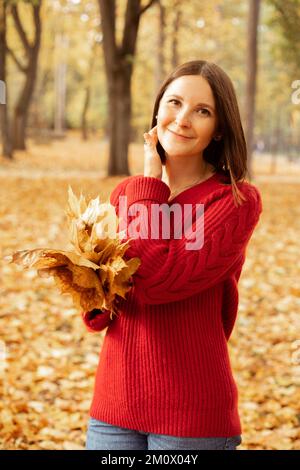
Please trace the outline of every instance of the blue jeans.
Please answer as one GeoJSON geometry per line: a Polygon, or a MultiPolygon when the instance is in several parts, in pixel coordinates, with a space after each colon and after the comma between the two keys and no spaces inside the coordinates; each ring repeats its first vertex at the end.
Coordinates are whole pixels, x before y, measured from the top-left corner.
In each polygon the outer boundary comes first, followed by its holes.
{"type": "Polygon", "coordinates": [[[88,426],[86,444],[85,450],[236,450],[236,447],[241,444],[242,440],[240,435],[229,437],[189,438],[191,437],[178,437],[167,435],[148,433],[115,426],[95,419],[90,416],[88,426]]]}

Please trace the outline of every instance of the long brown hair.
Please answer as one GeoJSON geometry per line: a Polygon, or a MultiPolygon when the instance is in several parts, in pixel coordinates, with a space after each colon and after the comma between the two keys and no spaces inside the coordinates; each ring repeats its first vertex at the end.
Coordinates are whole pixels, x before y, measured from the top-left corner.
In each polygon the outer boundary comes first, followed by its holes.
{"type": "MultiPolygon", "coordinates": [[[[220,140],[212,140],[203,153],[204,160],[213,165],[216,171],[218,171],[229,177],[235,203],[240,204],[245,198],[236,185],[237,182],[243,182],[248,175],[247,160],[247,148],[235,91],[231,80],[225,72],[216,64],[202,60],[193,60],[185,63],[177,67],[166,77],[159,90],[154,105],[151,128],[157,125],[157,116],[160,102],[167,88],[172,81],[184,75],[199,75],[206,79],[212,90],[216,105],[216,110],[219,124],[218,133],[222,135],[220,140]]],[[[157,145],[157,150],[161,158],[162,164],[166,163],[165,152],[159,141],[157,145]]]]}

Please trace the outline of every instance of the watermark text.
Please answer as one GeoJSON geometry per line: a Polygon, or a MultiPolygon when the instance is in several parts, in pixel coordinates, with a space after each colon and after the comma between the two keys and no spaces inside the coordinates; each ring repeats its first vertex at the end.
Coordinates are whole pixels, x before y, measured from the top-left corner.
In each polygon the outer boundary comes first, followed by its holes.
{"type": "Polygon", "coordinates": [[[292,103],[296,105],[300,104],[300,80],[294,80],[291,85],[292,88],[295,89],[291,96],[292,103]]]}
{"type": "Polygon", "coordinates": [[[4,81],[0,80],[0,105],[2,104],[6,104],[6,86],[4,81]]]}

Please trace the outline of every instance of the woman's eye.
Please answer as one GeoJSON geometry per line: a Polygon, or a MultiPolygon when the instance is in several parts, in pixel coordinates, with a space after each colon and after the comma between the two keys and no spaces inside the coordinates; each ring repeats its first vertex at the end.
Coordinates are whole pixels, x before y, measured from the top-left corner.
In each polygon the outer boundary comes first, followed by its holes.
{"type": "MultiPolygon", "coordinates": [[[[208,109],[204,108],[201,108],[198,110],[199,114],[202,114],[202,113],[208,116],[210,115],[210,113],[208,109]],[[200,112],[201,110],[201,113],[200,112]]],[[[171,99],[170,101],[169,99],[169,103],[174,103],[176,104],[181,103],[179,101],[175,99],[171,99]]]]}
{"type": "Polygon", "coordinates": [[[199,111],[203,111],[206,115],[210,115],[210,114],[209,110],[205,109],[206,108],[203,108],[199,109],[199,111]]]}

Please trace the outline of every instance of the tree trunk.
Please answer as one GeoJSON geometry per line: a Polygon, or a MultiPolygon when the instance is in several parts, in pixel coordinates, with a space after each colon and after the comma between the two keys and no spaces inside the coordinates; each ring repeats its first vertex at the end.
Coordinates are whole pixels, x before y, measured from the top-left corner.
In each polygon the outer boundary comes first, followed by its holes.
{"type": "Polygon", "coordinates": [[[87,118],[87,114],[90,102],[91,88],[91,87],[90,83],[88,83],[85,89],[85,93],[84,102],[81,120],[81,124],[82,140],[86,141],[87,139],[88,141],[88,133],[87,118]]]}
{"type": "Polygon", "coordinates": [[[248,171],[249,179],[252,179],[252,161],[253,139],[255,112],[255,98],[256,88],[257,66],[257,33],[259,17],[260,0],[249,0],[248,34],[247,59],[247,76],[246,89],[245,112],[245,117],[246,123],[245,130],[248,153],[248,171]]]}
{"type": "Polygon", "coordinates": [[[95,41],[93,45],[88,67],[86,79],[85,93],[84,98],[84,102],[81,119],[81,123],[82,139],[87,141],[88,137],[87,115],[88,111],[90,102],[91,92],[91,79],[93,75],[95,61],[97,48],[99,43],[95,41]]]}
{"type": "Polygon", "coordinates": [[[15,107],[14,113],[13,130],[13,143],[14,149],[26,150],[25,140],[29,106],[33,92],[36,79],[36,58],[34,57],[30,60],[30,64],[28,72],[26,74],[25,83],[23,89],[15,107]]]}
{"type": "Polygon", "coordinates": [[[166,7],[162,4],[162,0],[159,0],[158,4],[159,10],[159,32],[157,42],[157,64],[154,71],[155,75],[155,91],[154,95],[156,96],[157,92],[161,85],[164,79],[165,75],[165,39],[166,35],[165,31],[166,27],[166,7]]]}
{"type": "Polygon", "coordinates": [[[13,17],[16,29],[25,50],[27,58],[27,62],[26,66],[22,66],[12,50],[8,49],[20,70],[25,74],[25,83],[14,110],[13,131],[13,147],[16,149],[26,149],[25,141],[26,135],[26,127],[29,108],[35,85],[37,73],[38,55],[40,47],[41,35],[41,26],[40,11],[42,0],[37,3],[32,5],[33,17],[35,28],[35,34],[32,46],[29,42],[22,24],[18,11],[18,4],[11,4],[11,13],[13,17]]]}
{"type": "Polygon", "coordinates": [[[174,5],[174,13],[175,15],[173,23],[173,29],[172,34],[173,38],[172,43],[172,54],[171,59],[172,67],[173,69],[178,66],[179,62],[178,44],[178,40],[179,30],[181,23],[181,17],[182,15],[180,7],[180,1],[176,0],[175,4],[174,5]]]}
{"type": "Polygon", "coordinates": [[[55,106],[54,127],[54,131],[55,135],[59,137],[64,135],[65,127],[65,117],[66,95],[66,71],[67,67],[66,60],[66,50],[68,46],[68,38],[62,34],[58,33],[55,38],[55,43],[57,54],[59,57],[56,64],[55,69],[55,106]]]}
{"type": "Polygon", "coordinates": [[[131,72],[128,73],[120,68],[116,74],[109,88],[109,125],[110,147],[108,171],[108,175],[119,175],[117,174],[129,175],[128,158],[127,158],[130,139],[131,127],[130,123],[131,111],[131,72]]]}
{"type": "Polygon", "coordinates": [[[8,111],[7,103],[6,82],[6,25],[6,10],[7,6],[6,1],[0,2],[0,82],[0,94],[1,92],[0,101],[0,124],[2,140],[2,152],[3,156],[9,159],[13,159],[13,152],[11,138],[9,130],[8,111]]]}
{"type": "Polygon", "coordinates": [[[272,143],[271,158],[270,172],[271,174],[275,174],[277,170],[277,165],[278,157],[280,153],[281,133],[282,126],[281,119],[281,110],[279,106],[275,115],[275,117],[273,127],[272,143]]]}
{"type": "Polygon", "coordinates": [[[131,136],[131,83],[135,53],[138,29],[141,15],[153,4],[158,0],[149,0],[147,4],[141,7],[141,0],[127,0],[122,41],[120,45],[117,44],[116,37],[116,25],[115,0],[99,0],[99,6],[100,10],[103,35],[103,46],[108,93],[109,107],[109,121],[108,126],[110,147],[109,150],[109,158],[108,175],[129,175],[128,156],[128,149],[131,136]]]}

